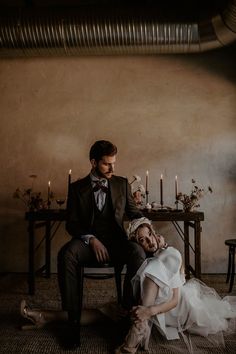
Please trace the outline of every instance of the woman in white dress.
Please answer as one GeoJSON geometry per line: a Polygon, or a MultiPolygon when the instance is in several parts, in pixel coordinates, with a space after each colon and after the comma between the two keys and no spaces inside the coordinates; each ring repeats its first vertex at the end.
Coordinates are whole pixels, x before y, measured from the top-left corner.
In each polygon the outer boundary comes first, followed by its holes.
{"type": "Polygon", "coordinates": [[[131,313],[133,322],[128,334],[125,339],[124,343],[116,350],[116,353],[135,353],[141,345],[147,350],[152,325],[155,325],[161,334],[168,340],[177,339],[180,333],[183,337],[190,352],[192,347],[183,332],[186,331],[206,337],[216,335],[223,339],[222,332],[228,330],[230,319],[236,318],[236,297],[229,297],[222,299],[213,289],[196,279],[185,281],[184,269],[180,252],[173,247],[169,246],[164,242],[164,238],[155,232],[150,221],[146,218],[140,218],[131,222],[127,231],[129,239],[133,240],[141,245],[147,253],[153,255],[145,261],[138,271],[132,281],[133,285],[134,294],[140,298],[140,305],[133,308],[131,313]],[[234,304],[230,303],[229,299],[234,302],[234,304]]]}

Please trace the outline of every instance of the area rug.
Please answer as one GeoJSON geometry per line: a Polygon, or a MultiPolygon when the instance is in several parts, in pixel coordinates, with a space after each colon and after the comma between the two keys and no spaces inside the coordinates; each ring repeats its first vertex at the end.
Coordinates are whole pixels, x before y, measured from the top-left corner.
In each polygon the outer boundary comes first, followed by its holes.
{"type": "MultiPolygon", "coordinates": [[[[65,328],[65,324],[51,324],[44,328],[24,331],[21,330],[21,325],[26,322],[20,315],[19,307],[20,301],[24,298],[33,306],[54,309],[60,309],[60,297],[57,284],[57,278],[55,274],[49,279],[41,277],[37,277],[36,286],[36,292],[34,296],[27,295],[27,281],[26,274],[7,274],[0,277],[0,353],[68,353],[73,351],[62,350],[60,339],[63,335],[65,328]]],[[[112,354],[119,343],[121,330],[116,324],[108,319],[107,323],[85,326],[81,328],[81,347],[72,353],[112,354]]],[[[116,301],[115,285],[114,279],[98,280],[86,279],[84,289],[84,306],[92,308],[102,306],[104,303],[116,301]]],[[[218,346],[214,346],[205,339],[201,337],[192,335],[191,338],[195,354],[210,354],[236,353],[236,336],[235,333],[225,337],[225,347],[218,346]]],[[[150,340],[149,349],[150,354],[158,353],[161,354],[187,353],[185,344],[183,339],[171,341],[167,341],[154,329],[150,340]]],[[[228,287],[225,283],[225,276],[215,275],[203,277],[203,280],[210,286],[214,287],[222,296],[227,294],[228,287]]],[[[231,295],[236,295],[234,289],[231,295]]],[[[136,353],[145,353],[141,350],[136,353]]]]}

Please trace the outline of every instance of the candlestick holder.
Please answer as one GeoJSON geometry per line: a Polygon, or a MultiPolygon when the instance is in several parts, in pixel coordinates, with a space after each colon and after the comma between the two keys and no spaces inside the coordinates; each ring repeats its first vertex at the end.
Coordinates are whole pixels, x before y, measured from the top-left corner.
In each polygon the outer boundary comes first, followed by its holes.
{"type": "Polygon", "coordinates": [[[163,209],[164,207],[164,203],[162,197],[160,201],[160,207],[161,205],[160,209],[163,209]]]}
{"type": "Polygon", "coordinates": [[[179,203],[177,199],[176,199],[175,203],[176,207],[176,210],[180,209],[178,207],[179,203]]]}
{"type": "Polygon", "coordinates": [[[157,209],[158,212],[164,212],[168,211],[168,208],[166,207],[162,204],[160,207],[160,208],[157,209]]]}
{"type": "Polygon", "coordinates": [[[177,199],[176,199],[175,203],[175,207],[172,211],[177,212],[181,212],[184,210],[180,209],[179,208],[179,203],[177,199]]]}
{"type": "Polygon", "coordinates": [[[144,210],[145,208],[145,210],[150,212],[152,209],[152,207],[150,203],[147,203],[145,206],[144,210]]]}
{"type": "Polygon", "coordinates": [[[163,197],[162,193],[162,189],[161,187],[161,191],[160,195],[161,193],[160,206],[157,211],[160,212],[168,211],[168,208],[164,206],[163,197]]]}
{"type": "Polygon", "coordinates": [[[149,203],[149,196],[148,198],[149,194],[149,191],[146,190],[145,192],[146,196],[146,205],[150,204],[149,203]]]}

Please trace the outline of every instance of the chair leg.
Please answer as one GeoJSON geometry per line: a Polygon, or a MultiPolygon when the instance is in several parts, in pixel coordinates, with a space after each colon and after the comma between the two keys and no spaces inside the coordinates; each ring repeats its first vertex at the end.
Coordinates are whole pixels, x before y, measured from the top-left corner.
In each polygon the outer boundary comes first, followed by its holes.
{"type": "Polygon", "coordinates": [[[122,287],[121,282],[122,284],[121,275],[121,270],[116,268],[115,269],[115,278],[117,294],[117,298],[118,304],[121,304],[122,302],[122,287]]]}
{"type": "Polygon", "coordinates": [[[231,272],[231,262],[232,264],[231,258],[232,254],[231,253],[231,248],[229,245],[228,256],[228,268],[227,272],[226,283],[228,283],[230,278],[231,272]]]}
{"type": "Polygon", "coordinates": [[[84,267],[80,266],[82,267],[79,267],[78,272],[79,285],[78,294],[79,294],[78,299],[79,308],[78,313],[79,319],[78,317],[79,323],[79,334],[78,332],[79,339],[80,341],[80,328],[81,318],[83,303],[83,291],[84,273],[84,267]]]}
{"type": "Polygon", "coordinates": [[[231,255],[232,265],[231,270],[230,283],[229,292],[231,292],[233,287],[234,282],[235,270],[235,247],[230,247],[231,255]]]}

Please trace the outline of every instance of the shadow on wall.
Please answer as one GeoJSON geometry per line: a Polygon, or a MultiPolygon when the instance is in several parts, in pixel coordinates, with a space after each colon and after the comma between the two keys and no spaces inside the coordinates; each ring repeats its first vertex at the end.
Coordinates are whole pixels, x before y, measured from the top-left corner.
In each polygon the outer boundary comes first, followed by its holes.
{"type": "MultiPolygon", "coordinates": [[[[0,273],[9,272],[28,272],[28,229],[28,223],[25,219],[25,209],[20,207],[19,210],[14,209],[2,204],[0,206],[1,213],[0,218],[0,233],[1,237],[0,258],[0,273]]],[[[67,233],[63,222],[51,242],[51,268],[52,272],[57,272],[57,253],[62,246],[72,238],[67,233]]],[[[45,243],[44,239],[45,233],[45,228],[41,228],[35,231],[35,270],[40,269],[45,263],[45,243]]],[[[14,201],[12,203],[13,206],[14,201]]]]}

